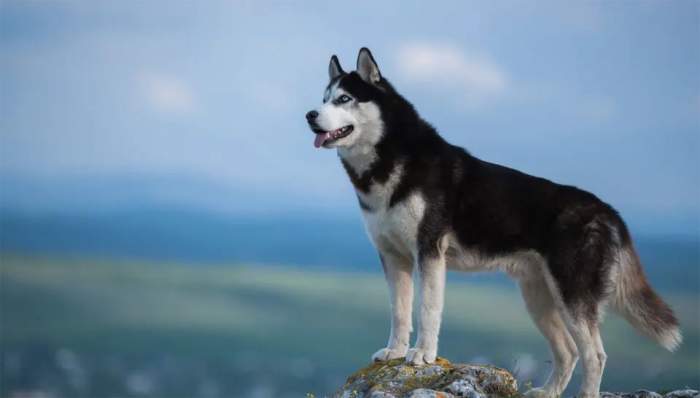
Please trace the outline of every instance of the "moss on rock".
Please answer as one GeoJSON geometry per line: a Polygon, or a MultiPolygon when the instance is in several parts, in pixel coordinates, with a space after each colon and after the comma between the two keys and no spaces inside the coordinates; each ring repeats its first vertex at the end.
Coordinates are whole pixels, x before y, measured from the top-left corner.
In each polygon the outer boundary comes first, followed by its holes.
{"type": "Polygon", "coordinates": [[[402,358],[386,361],[373,363],[357,371],[348,378],[344,386],[335,393],[333,397],[342,398],[383,397],[387,398],[416,397],[439,397],[446,398],[463,396],[472,398],[487,397],[508,397],[517,395],[517,383],[514,377],[506,370],[491,366],[460,364],[453,364],[443,358],[438,358],[435,363],[427,365],[408,365],[402,358]]]}

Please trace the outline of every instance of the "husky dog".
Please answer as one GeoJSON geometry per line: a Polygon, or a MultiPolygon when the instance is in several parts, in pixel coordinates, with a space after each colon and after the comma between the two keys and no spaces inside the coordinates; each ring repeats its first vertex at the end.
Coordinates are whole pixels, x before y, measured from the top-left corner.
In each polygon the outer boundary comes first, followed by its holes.
{"type": "Polygon", "coordinates": [[[335,55],[330,59],[328,84],[320,107],[307,113],[306,119],[315,136],[315,147],[335,148],[355,190],[369,237],[378,251],[390,291],[392,314],[388,344],[371,357],[377,361],[403,357],[411,364],[433,363],[436,358],[447,268],[462,271],[502,270],[518,281],[530,316],[550,345],[554,361],[552,372],[544,386],[527,392],[530,397],[557,397],[566,387],[579,356],[583,364],[583,378],[579,397],[598,397],[606,357],[599,330],[605,305],[609,304],[626,318],[633,326],[669,350],[674,350],[682,342],[678,322],[669,306],[653,291],[646,278],[626,225],[614,209],[591,193],[478,159],[463,149],[447,143],[383,77],[370,51],[362,47],[357,58],[356,71],[345,73],[335,55]],[[412,328],[413,272],[419,277],[419,325],[415,346],[409,349],[409,339],[412,328]]]}

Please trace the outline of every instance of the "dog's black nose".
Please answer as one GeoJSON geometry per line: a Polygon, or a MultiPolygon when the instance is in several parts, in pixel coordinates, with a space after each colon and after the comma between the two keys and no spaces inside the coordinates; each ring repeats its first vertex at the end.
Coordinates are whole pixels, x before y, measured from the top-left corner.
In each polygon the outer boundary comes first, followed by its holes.
{"type": "Polygon", "coordinates": [[[319,114],[317,111],[313,110],[311,111],[310,111],[306,114],[306,118],[309,122],[313,121],[317,118],[319,114]]]}

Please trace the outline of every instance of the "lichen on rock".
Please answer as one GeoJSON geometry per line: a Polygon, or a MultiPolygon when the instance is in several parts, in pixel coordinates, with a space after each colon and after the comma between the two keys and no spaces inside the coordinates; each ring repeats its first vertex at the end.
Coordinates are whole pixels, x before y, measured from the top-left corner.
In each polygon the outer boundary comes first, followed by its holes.
{"type": "Polygon", "coordinates": [[[517,395],[517,383],[514,377],[506,370],[491,366],[485,365],[453,364],[443,358],[438,358],[434,364],[424,365],[409,365],[402,358],[381,362],[376,362],[358,371],[349,377],[345,385],[334,394],[333,398],[442,398],[465,397],[472,398],[509,397],[517,395]]]}

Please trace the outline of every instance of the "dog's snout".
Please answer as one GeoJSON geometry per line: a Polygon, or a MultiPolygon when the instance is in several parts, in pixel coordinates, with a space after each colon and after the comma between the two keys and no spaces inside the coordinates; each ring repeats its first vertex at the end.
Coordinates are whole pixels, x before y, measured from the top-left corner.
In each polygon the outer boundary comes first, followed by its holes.
{"type": "Polygon", "coordinates": [[[306,113],[306,118],[308,122],[312,122],[313,121],[317,118],[319,114],[317,111],[313,110],[306,113]]]}

